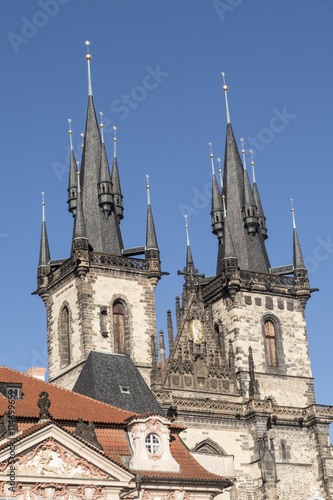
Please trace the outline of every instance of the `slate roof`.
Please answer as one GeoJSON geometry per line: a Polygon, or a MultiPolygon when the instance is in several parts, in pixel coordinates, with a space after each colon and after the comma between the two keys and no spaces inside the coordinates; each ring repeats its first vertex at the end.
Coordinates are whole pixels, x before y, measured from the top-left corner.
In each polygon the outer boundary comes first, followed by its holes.
{"type": "Polygon", "coordinates": [[[131,358],[125,355],[101,352],[99,351],[91,351],[75,385],[73,391],[90,397],[103,402],[138,414],[153,413],[163,414],[163,410],[150,390],[131,358]],[[129,393],[122,392],[121,387],[129,389],[129,393]]]}

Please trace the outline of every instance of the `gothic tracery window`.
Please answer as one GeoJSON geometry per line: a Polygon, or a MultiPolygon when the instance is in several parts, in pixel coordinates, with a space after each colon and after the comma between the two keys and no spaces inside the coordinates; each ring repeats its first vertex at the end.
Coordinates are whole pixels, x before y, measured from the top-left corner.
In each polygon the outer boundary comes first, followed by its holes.
{"type": "Polygon", "coordinates": [[[278,366],[276,348],[276,335],[274,322],[270,320],[266,320],[264,324],[265,336],[266,343],[267,357],[268,365],[271,366],[278,366]]]}
{"type": "Polygon", "coordinates": [[[61,311],[60,316],[60,350],[61,366],[64,367],[70,364],[70,350],[69,327],[69,310],[67,306],[64,306],[61,311]]]}
{"type": "Polygon", "coordinates": [[[124,305],[119,301],[114,303],[113,308],[113,321],[114,343],[114,352],[120,354],[126,354],[125,339],[125,312],[124,305]]]}

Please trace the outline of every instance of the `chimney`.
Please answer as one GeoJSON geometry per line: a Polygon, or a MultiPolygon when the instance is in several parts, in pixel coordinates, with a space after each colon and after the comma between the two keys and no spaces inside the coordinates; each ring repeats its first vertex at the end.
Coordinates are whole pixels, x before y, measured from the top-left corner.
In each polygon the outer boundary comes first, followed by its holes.
{"type": "Polygon", "coordinates": [[[28,375],[43,381],[45,381],[46,368],[40,367],[31,367],[23,374],[28,375]]]}

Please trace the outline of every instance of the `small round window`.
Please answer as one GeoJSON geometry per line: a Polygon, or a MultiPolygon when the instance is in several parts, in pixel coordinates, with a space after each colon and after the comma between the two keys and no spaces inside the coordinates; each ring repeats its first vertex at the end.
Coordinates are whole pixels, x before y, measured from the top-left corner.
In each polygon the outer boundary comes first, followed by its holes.
{"type": "Polygon", "coordinates": [[[147,435],[145,439],[145,444],[147,451],[151,454],[156,454],[160,451],[161,445],[159,437],[155,434],[151,433],[147,435]]]}

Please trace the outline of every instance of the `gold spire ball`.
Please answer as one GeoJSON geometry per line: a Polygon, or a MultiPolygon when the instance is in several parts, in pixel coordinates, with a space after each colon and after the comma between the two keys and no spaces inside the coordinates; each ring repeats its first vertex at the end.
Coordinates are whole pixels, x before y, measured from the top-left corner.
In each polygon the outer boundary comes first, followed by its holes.
{"type": "Polygon", "coordinates": [[[89,51],[90,41],[86,41],[85,44],[87,47],[87,53],[85,57],[87,61],[90,60],[91,60],[91,55],[89,51]]]}

